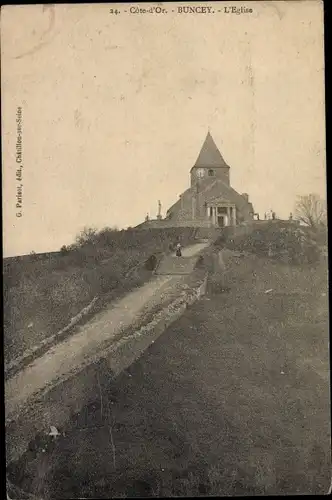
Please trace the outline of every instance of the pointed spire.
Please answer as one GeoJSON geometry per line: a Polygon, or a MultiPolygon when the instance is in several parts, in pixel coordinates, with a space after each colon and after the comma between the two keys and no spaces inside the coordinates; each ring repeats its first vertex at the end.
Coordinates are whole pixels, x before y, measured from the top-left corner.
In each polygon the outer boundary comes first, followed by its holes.
{"type": "Polygon", "coordinates": [[[215,168],[222,167],[228,167],[214,141],[212,137],[209,128],[209,130],[198,157],[195,163],[194,167],[211,167],[215,168]]]}

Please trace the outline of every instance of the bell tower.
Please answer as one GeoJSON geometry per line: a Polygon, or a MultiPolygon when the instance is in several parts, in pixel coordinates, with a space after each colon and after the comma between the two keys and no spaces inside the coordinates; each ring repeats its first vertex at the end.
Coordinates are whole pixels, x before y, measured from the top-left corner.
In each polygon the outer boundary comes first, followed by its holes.
{"type": "Polygon", "coordinates": [[[226,164],[209,131],[196,161],[190,172],[191,176],[191,187],[193,187],[202,180],[209,179],[212,183],[216,178],[221,180],[228,185],[230,185],[230,178],[229,173],[230,167],[226,164]]]}

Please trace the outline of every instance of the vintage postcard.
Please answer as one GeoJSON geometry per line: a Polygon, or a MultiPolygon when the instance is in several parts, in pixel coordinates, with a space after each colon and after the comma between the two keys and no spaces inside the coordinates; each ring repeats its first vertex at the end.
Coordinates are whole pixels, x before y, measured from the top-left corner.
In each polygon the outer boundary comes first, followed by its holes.
{"type": "Polygon", "coordinates": [[[7,496],[11,500],[29,498],[40,499],[327,494],[331,486],[331,446],[324,62],[324,10],[322,1],[195,2],[7,5],[1,9],[1,87],[2,107],[4,330],[7,496]]]}

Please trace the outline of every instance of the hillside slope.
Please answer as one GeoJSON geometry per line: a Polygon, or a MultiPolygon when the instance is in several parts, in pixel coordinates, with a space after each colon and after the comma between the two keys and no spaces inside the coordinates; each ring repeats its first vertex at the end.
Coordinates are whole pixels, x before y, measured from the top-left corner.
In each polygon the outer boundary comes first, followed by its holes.
{"type": "Polygon", "coordinates": [[[6,259],[4,265],[4,340],[5,363],[9,362],[48,337],[52,336],[62,329],[96,297],[99,297],[94,310],[99,308],[149,279],[156,261],[162,253],[167,252],[178,238],[184,246],[194,240],[195,232],[192,228],[163,229],[114,231],[108,230],[101,231],[85,242],[59,254],[48,254],[44,259],[40,256],[28,258],[6,259]],[[145,262],[152,256],[154,256],[150,263],[145,262]]]}

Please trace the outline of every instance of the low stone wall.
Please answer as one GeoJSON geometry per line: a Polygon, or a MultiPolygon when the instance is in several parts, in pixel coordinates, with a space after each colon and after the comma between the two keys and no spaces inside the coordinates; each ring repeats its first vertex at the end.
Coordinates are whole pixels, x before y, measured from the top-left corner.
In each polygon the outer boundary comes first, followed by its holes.
{"type": "Polygon", "coordinates": [[[96,393],[101,390],[100,380],[108,380],[115,377],[133,363],[163,332],[169,325],[179,318],[186,308],[200,298],[205,293],[207,284],[207,275],[200,274],[201,278],[195,284],[184,289],[178,297],[153,316],[153,319],[137,328],[132,332],[126,334],[113,344],[99,352],[93,359],[89,359],[85,366],[81,366],[79,372],[68,374],[68,378],[49,387],[35,397],[18,417],[14,421],[6,422],[6,440],[7,464],[18,460],[28,448],[30,442],[39,434],[47,433],[51,425],[61,428],[67,423],[71,416],[79,411],[83,407],[96,399],[96,393]]]}

